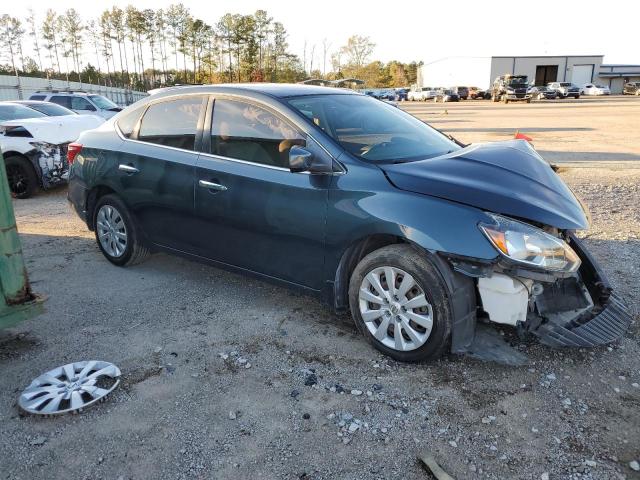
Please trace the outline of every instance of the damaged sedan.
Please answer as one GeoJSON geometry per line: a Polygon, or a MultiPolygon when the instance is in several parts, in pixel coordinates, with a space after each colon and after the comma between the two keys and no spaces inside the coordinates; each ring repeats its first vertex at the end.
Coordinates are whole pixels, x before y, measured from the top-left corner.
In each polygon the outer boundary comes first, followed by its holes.
{"type": "Polygon", "coordinates": [[[110,263],[123,267],[141,262],[153,251],[164,251],[234,271],[250,274],[316,295],[340,312],[350,312],[359,330],[374,347],[399,361],[425,361],[447,352],[472,353],[499,347],[481,340],[479,325],[492,322],[512,326],[520,333],[534,335],[549,346],[596,346],[621,338],[631,321],[631,315],[575,232],[589,228],[587,209],[528,142],[518,140],[465,146],[397,108],[347,90],[297,85],[254,85],[190,86],[163,89],[123,111],[99,128],[82,134],[69,150],[70,171],[69,200],[95,236],[99,249],[110,263]]]}
{"type": "Polygon", "coordinates": [[[23,104],[12,102],[0,102],[0,149],[3,154],[10,189],[13,196],[17,198],[28,198],[39,188],[46,190],[68,182],[67,146],[84,131],[98,126],[104,122],[102,118],[94,116],[79,116],[55,104],[41,105],[45,102],[23,104]]]}

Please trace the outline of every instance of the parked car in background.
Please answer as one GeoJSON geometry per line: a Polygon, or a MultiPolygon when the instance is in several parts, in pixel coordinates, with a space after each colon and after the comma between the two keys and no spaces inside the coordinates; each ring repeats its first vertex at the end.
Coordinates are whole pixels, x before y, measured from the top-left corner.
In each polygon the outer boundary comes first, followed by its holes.
{"type": "Polygon", "coordinates": [[[50,102],[60,105],[79,114],[87,115],[97,115],[107,120],[123,109],[107,98],[101,95],[75,91],[60,91],[54,90],[52,91],[39,91],[31,95],[29,99],[50,102]]]}
{"type": "MultiPolygon", "coordinates": [[[[137,103],[100,128],[82,134],[68,151],[71,164],[68,199],[94,235],[98,247],[108,262],[121,267],[142,262],[153,251],[163,251],[277,282],[323,299],[338,312],[350,311],[357,327],[375,348],[399,361],[425,361],[451,350],[457,353],[493,348],[495,340],[473,343],[479,317],[538,336],[546,345],[584,347],[610,343],[624,335],[633,318],[575,232],[589,228],[586,208],[527,141],[517,140],[462,146],[410,114],[345,89],[303,85],[249,84],[168,88],[137,103]]],[[[276,291],[272,301],[277,304],[282,293],[276,291]]]]}
{"type": "Polygon", "coordinates": [[[49,102],[44,101],[28,100],[12,100],[11,103],[22,105],[42,113],[47,116],[57,116],[78,115],[77,113],[62,106],[49,102]]]}
{"type": "Polygon", "coordinates": [[[472,87],[474,86],[468,88],[468,95],[470,99],[484,99],[485,91],[484,89],[480,89],[479,87],[472,87]]]}
{"type": "Polygon", "coordinates": [[[397,101],[397,95],[394,89],[383,89],[379,91],[378,98],[382,100],[395,101],[397,101]]]}
{"type": "Polygon", "coordinates": [[[574,84],[569,82],[551,82],[547,85],[549,89],[555,90],[558,94],[558,98],[563,98],[572,97],[576,99],[580,98],[580,88],[574,84]]]}
{"type": "Polygon", "coordinates": [[[409,92],[409,88],[397,88],[395,89],[396,95],[396,100],[399,101],[405,101],[408,99],[407,96],[409,92]]]}
{"type": "Polygon", "coordinates": [[[96,116],[86,116],[73,114],[65,114],[58,116],[50,116],[16,102],[0,102],[0,149],[3,155],[11,192],[17,198],[28,198],[39,188],[48,189],[64,183],[68,177],[67,150],[68,144],[76,139],[83,131],[95,128],[104,122],[103,118],[96,116]]]}
{"type": "Polygon", "coordinates": [[[624,85],[623,90],[623,94],[630,95],[640,95],[640,82],[629,82],[624,85]]]}
{"type": "Polygon", "coordinates": [[[436,91],[436,95],[432,98],[434,102],[457,102],[460,100],[460,96],[451,89],[440,89],[436,91]]]}
{"type": "Polygon", "coordinates": [[[468,87],[464,86],[454,86],[449,89],[454,93],[458,95],[460,99],[465,100],[469,99],[469,91],[468,87]]]}
{"type": "Polygon", "coordinates": [[[584,85],[579,92],[583,95],[596,96],[606,95],[610,95],[610,90],[608,86],[599,85],[591,83],[584,85]]]}
{"type": "Polygon", "coordinates": [[[557,92],[545,86],[531,86],[528,92],[534,100],[551,99],[556,99],[558,96],[557,92]]]}

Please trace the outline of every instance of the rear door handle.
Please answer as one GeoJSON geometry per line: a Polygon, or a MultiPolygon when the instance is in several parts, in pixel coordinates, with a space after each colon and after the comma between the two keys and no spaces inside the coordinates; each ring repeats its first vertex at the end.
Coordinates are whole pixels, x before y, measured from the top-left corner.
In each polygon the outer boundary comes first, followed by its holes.
{"type": "Polygon", "coordinates": [[[199,180],[199,186],[205,188],[212,190],[222,191],[226,191],[227,187],[223,185],[208,181],[204,180],[199,180]]]}
{"type": "Polygon", "coordinates": [[[132,174],[139,173],[139,169],[130,165],[124,164],[120,164],[118,168],[118,169],[127,173],[132,174]]]}

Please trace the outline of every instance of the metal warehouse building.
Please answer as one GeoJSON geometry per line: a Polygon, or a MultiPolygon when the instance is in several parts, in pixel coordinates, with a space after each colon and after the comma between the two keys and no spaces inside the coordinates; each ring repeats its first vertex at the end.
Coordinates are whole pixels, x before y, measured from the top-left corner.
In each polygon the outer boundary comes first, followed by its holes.
{"type": "Polygon", "coordinates": [[[622,64],[608,65],[603,63],[604,55],[566,55],[562,56],[505,56],[483,57],[448,57],[423,65],[419,71],[418,86],[449,86],[460,85],[488,87],[496,77],[505,74],[527,75],[530,82],[541,85],[556,81],[573,83],[579,86],[589,83],[603,84],[609,86],[612,93],[622,93],[623,84],[632,81],[640,81],[640,65],[626,65],[622,64]]]}

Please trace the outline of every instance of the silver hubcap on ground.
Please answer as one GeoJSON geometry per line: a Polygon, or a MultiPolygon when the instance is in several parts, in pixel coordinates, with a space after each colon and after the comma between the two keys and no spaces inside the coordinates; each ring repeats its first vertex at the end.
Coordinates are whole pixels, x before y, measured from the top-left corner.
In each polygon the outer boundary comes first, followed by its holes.
{"type": "Polygon", "coordinates": [[[108,362],[100,361],[84,361],[65,365],[54,369],[36,378],[21,394],[18,403],[23,410],[33,414],[52,415],[79,411],[95,403],[103,398],[118,386],[121,373],[118,367],[108,362]]]}
{"type": "Polygon", "coordinates": [[[410,351],[420,347],[428,340],[433,324],[433,310],[431,305],[427,300],[423,289],[410,274],[396,267],[385,266],[376,268],[367,274],[363,280],[359,292],[359,307],[361,316],[370,333],[379,341],[387,347],[400,351],[410,351]]]}
{"type": "Polygon", "coordinates": [[[104,205],[98,210],[97,221],[97,230],[100,243],[103,249],[112,257],[120,257],[124,253],[127,246],[127,233],[123,218],[116,208],[110,205],[104,205]]]}

